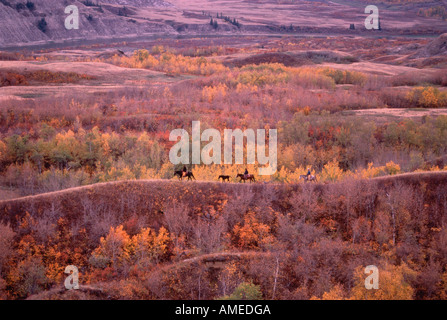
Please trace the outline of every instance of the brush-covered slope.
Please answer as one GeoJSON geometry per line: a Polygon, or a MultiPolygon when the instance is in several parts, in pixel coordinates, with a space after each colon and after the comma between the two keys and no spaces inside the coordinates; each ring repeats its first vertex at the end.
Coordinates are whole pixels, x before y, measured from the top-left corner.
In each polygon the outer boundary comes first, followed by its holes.
{"type": "Polygon", "coordinates": [[[128,18],[134,10],[130,7],[125,9],[120,5],[138,6],[161,5],[170,5],[160,0],[154,1],[150,0],[144,1],[140,0],[132,1],[128,0],[124,1],[120,0],[103,1],[101,7],[94,5],[85,5],[83,1],[74,1],[70,3],[64,1],[50,0],[34,0],[32,5],[27,6],[23,0],[0,1],[0,46],[12,46],[24,43],[43,43],[49,41],[81,39],[83,40],[90,39],[151,34],[171,33],[173,29],[168,25],[147,21],[138,21],[128,18]],[[80,18],[78,30],[66,30],[65,25],[65,20],[67,16],[64,9],[71,4],[79,7],[80,18]],[[39,24],[42,19],[46,21],[46,26],[39,24]],[[117,4],[121,6],[111,6],[117,4]]]}

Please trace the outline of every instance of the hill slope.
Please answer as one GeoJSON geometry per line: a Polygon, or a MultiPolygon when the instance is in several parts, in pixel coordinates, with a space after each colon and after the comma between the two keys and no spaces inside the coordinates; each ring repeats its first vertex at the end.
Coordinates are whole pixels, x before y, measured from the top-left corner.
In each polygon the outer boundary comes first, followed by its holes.
{"type": "MultiPolygon", "coordinates": [[[[280,2],[269,0],[263,1],[254,6],[251,1],[223,0],[210,1],[204,0],[187,1],[183,0],[133,0],[73,1],[69,3],[78,7],[80,12],[80,30],[66,30],[63,24],[67,15],[64,10],[68,3],[55,0],[34,0],[32,6],[26,7],[23,0],[0,0],[0,46],[13,48],[20,45],[31,44],[35,45],[59,43],[63,41],[84,40],[93,41],[124,38],[129,39],[151,35],[161,36],[182,34],[193,35],[237,34],[300,34],[304,33],[347,34],[357,34],[375,37],[381,35],[367,31],[364,27],[365,14],[361,8],[366,4],[362,1],[356,1],[339,3],[331,1],[306,1],[280,2]],[[215,16],[217,11],[239,21],[240,25],[236,26],[220,17],[217,30],[209,25],[210,18],[215,16]],[[356,30],[349,30],[350,23],[356,24],[356,30]],[[45,19],[46,25],[39,26],[41,19],[45,19]]],[[[444,21],[433,17],[422,17],[417,14],[417,8],[408,9],[405,5],[398,4],[391,9],[387,7],[381,7],[382,35],[422,34],[431,35],[447,32],[444,21]]],[[[430,9],[433,3],[419,3],[418,6],[430,9]]]]}
{"type": "MultiPolygon", "coordinates": [[[[50,286],[22,294],[22,298],[41,299],[214,299],[231,293],[239,282],[250,281],[259,284],[264,298],[308,299],[331,290],[326,285],[335,281],[344,288],[347,296],[355,293],[351,290],[359,267],[372,264],[392,269],[401,261],[412,266],[419,276],[427,271],[421,268],[430,254],[436,263],[445,265],[446,261],[444,218],[447,211],[447,171],[398,175],[368,180],[346,181],[327,185],[315,184],[288,185],[284,184],[242,184],[207,182],[183,182],[164,180],[138,181],[124,181],[99,184],[29,197],[0,202],[0,216],[4,230],[10,229],[3,224],[8,221],[16,234],[14,249],[36,244],[42,247],[42,263],[36,253],[33,260],[26,260],[27,250],[17,250],[17,255],[23,254],[21,264],[31,263],[41,268],[58,268],[50,286]],[[110,253],[105,245],[113,243],[122,244],[136,241],[151,227],[151,233],[166,244],[153,261],[132,253],[127,260],[113,260],[114,251],[110,253]],[[82,289],[68,292],[61,288],[64,265],[80,265],[81,274],[90,280],[81,284],[82,289]],[[237,275],[230,290],[226,279],[230,271],[237,275]],[[301,293],[304,279],[309,279],[310,285],[301,293]]],[[[407,292],[407,298],[427,298],[424,284],[413,284],[414,291],[407,292]]],[[[20,276],[11,288],[21,288],[20,276]]],[[[393,290],[386,299],[397,298],[393,290]]],[[[441,278],[441,273],[437,273],[433,284],[441,278]]]]}
{"type": "MultiPolygon", "coordinates": [[[[84,212],[87,204],[120,216],[130,210],[133,213],[150,212],[156,222],[162,213],[166,204],[173,201],[183,202],[192,207],[206,208],[234,199],[242,201],[247,205],[256,205],[263,202],[267,194],[274,194],[275,202],[278,206],[277,209],[284,208],[284,203],[288,201],[293,193],[302,191],[304,187],[311,187],[317,192],[322,194],[339,185],[343,186],[343,182],[325,185],[321,184],[279,184],[261,183],[253,184],[206,182],[184,182],[168,180],[131,180],[102,183],[20,198],[0,201],[0,218],[14,222],[27,211],[31,213],[49,209],[56,204],[63,215],[75,219],[84,212]]],[[[362,185],[374,185],[378,194],[387,188],[397,185],[416,186],[427,185],[427,192],[443,187],[447,188],[447,172],[427,172],[423,173],[411,173],[381,177],[369,180],[360,180],[356,182],[362,185]]],[[[350,190],[341,190],[342,195],[350,190]]]]}
{"type": "MultiPolygon", "coordinates": [[[[68,15],[64,12],[66,4],[60,1],[34,0],[34,8],[32,9],[17,7],[23,1],[13,0],[0,2],[0,46],[11,46],[23,43],[44,43],[50,40],[77,39],[81,39],[85,40],[106,37],[113,37],[149,34],[174,33],[174,31],[169,25],[146,21],[132,21],[122,13],[120,14],[119,9],[114,10],[112,6],[106,6],[101,9],[94,6],[87,6],[82,2],[74,0],[72,4],[79,8],[80,18],[78,30],[67,30],[65,27],[65,20],[68,15]],[[39,29],[38,25],[41,19],[45,19],[47,25],[45,30],[39,29]]],[[[118,2],[142,6],[143,4],[156,3],[163,4],[163,1],[110,1],[111,3],[118,2]]]]}

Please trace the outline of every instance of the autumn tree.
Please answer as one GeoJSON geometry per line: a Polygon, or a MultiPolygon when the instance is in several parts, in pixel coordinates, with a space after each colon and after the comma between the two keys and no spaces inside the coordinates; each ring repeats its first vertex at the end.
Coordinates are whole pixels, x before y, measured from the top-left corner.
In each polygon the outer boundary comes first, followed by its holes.
{"type": "Polygon", "coordinates": [[[169,234],[165,228],[161,227],[158,233],[149,228],[144,228],[136,235],[132,237],[133,254],[137,264],[141,264],[143,266],[152,263],[158,263],[162,261],[167,261],[172,253],[172,249],[171,240],[169,234]]]}
{"type": "Polygon", "coordinates": [[[237,224],[234,228],[232,234],[232,243],[237,247],[243,249],[264,249],[270,245],[274,242],[274,237],[271,233],[271,229],[268,225],[258,222],[258,221],[253,212],[250,212],[245,215],[243,225],[237,224]]]}
{"type": "Polygon", "coordinates": [[[244,282],[239,285],[238,286],[231,295],[223,297],[222,300],[262,300],[262,293],[259,286],[256,285],[251,282],[244,282]]]}
{"type": "Polygon", "coordinates": [[[109,265],[115,269],[115,270],[124,268],[129,262],[132,249],[132,243],[130,237],[124,230],[122,225],[115,228],[111,227],[107,236],[100,239],[100,246],[93,251],[90,262],[93,266],[101,267],[105,267],[109,265]]]}
{"type": "Polygon", "coordinates": [[[358,267],[355,272],[355,285],[351,293],[351,299],[358,300],[412,300],[414,291],[409,282],[409,278],[415,275],[414,271],[410,269],[407,265],[403,264],[399,266],[388,265],[384,268],[379,268],[379,289],[375,289],[367,290],[365,287],[365,280],[367,276],[364,272],[364,267],[358,267]]]}

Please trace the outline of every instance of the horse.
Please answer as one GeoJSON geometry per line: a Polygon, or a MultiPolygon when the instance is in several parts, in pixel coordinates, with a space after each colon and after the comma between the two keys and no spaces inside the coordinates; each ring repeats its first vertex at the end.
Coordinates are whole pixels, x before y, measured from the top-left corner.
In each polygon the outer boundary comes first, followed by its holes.
{"type": "MultiPolygon", "coordinates": [[[[175,171],[174,173],[174,177],[177,176],[178,176],[179,180],[182,180],[184,176],[183,175],[183,171],[175,171]]],[[[185,177],[189,178],[188,179],[188,181],[193,179],[196,180],[196,179],[193,174],[192,172],[188,171],[187,170],[185,177]]]]}
{"type": "Polygon", "coordinates": [[[236,178],[240,178],[240,179],[239,183],[240,182],[244,181],[244,184],[246,180],[249,180],[251,184],[251,182],[256,182],[256,180],[254,176],[255,175],[250,174],[246,175],[242,174],[237,174],[236,178]]]}
{"type": "Polygon", "coordinates": [[[223,182],[227,181],[230,182],[230,176],[226,175],[220,175],[218,178],[218,180],[222,179],[222,183],[223,182]]]}
{"type": "Polygon", "coordinates": [[[316,175],[308,175],[310,176],[304,175],[300,175],[299,179],[301,180],[302,178],[304,181],[305,182],[313,182],[311,181],[317,182],[317,180],[316,175]]]}

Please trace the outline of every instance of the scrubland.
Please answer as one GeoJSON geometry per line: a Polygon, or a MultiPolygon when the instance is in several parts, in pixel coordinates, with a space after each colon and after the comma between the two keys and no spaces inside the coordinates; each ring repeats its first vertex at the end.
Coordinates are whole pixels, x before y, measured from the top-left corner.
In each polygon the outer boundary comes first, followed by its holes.
{"type": "Polygon", "coordinates": [[[248,296],[269,299],[446,299],[445,211],[447,207],[446,189],[446,173],[413,173],[405,175],[368,180],[351,180],[330,184],[223,184],[208,182],[184,183],[164,180],[115,182],[100,184],[14,200],[0,202],[0,209],[3,217],[1,259],[3,295],[12,298],[53,299],[196,299],[230,298],[236,288],[242,286],[248,296]],[[81,274],[79,291],[66,292],[62,287],[65,265],[77,265],[81,274]],[[371,263],[380,267],[380,291],[367,291],[364,286],[363,268],[371,263]]]}
{"type": "MultiPolygon", "coordinates": [[[[84,55],[42,51],[4,58],[0,65],[0,157],[0,243],[0,297],[12,299],[111,299],[203,299],[232,298],[243,289],[249,297],[269,299],[445,299],[447,290],[446,257],[447,81],[444,54],[419,55],[438,40],[392,38],[367,41],[338,37],[265,39],[245,45],[191,46],[192,40],[177,40],[168,45],[145,46],[141,43],[126,44],[123,52],[91,54],[101,48],[77,48],[88,52],[84,55]],[[278,170],[273,176],[257,176],[257,184],[237,184],[236,174],[244,172],[245,165],[190,165],[197,182],[173,181],[174,166],[169,162],[169,132],[180,127],[190,131],[192,121],[200,121],[202,129],[278,129],[278,170]],[[66,293],[62,287],[66,265],[78,265],[81,275],[81,291],[66,293]],[[377,265],[381,271],[381,289],[374,292],[364,290],[364,266],[377,265]],[[310,168],[318,183],[305,183],[298,178],[310,168]],[[230,183],[216,182],[220,174],[230,175],[230,183]],[[406,116],[417,111],[419,116],[406,116]]],[[[248,165],[249,171],[256,174],[258,165],[248,165]]]]}

